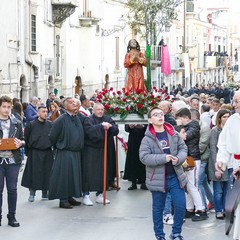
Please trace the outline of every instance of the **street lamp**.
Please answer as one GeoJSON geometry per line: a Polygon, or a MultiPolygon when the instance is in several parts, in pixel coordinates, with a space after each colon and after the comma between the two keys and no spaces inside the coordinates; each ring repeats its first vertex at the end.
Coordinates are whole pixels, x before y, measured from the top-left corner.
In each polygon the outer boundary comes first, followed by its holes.
{"type": "Polygon", "coordinates": [[[119,31],[123,31],[123,30],[125,26],[125,20],[123,15],[121,15],[121,16],[118,20],[118,24],[116,25],[114,25],[113,29],[102,29],[102,34],[100,35],[104,36],[108,36],[114,33],[119,31]]]}

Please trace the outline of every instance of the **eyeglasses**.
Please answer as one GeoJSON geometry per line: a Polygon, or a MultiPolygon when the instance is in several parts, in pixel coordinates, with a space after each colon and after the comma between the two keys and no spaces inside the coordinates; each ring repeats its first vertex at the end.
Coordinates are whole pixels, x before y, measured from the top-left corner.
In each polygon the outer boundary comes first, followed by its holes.
{"type": "Polygon", "coordinates": [[[164,115],[164,113],[160,112],[162,113],[157,113],[157,112],[153,114],[152,114],[151,118],[152,117],[154,116],[155,117],[163,117],[164,115]]]}

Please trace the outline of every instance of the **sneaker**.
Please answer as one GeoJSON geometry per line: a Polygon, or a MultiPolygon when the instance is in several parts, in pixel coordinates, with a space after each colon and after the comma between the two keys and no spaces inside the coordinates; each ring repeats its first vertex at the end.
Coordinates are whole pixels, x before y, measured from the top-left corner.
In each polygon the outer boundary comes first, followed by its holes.
{"type": "Polygon", "coordinates": [[[193,212],[191,212],[186,210],[185,217],[186,218],[192,218],[195,214],[194,210],[193,212]]]}
{"type": "Polygon", "coordinates": [[[30,202],[34,202],[35,200],[35,196],[33,195],[29,195],[28,201],[30,202]]]}
{"type": "Polygon", "coordinates": [[[158,240],[166,240],[166,238],[162,236],[158,237],[155,238],[158,240]]]}
{"type": "MultiPolygon", "coordinates": [[[[96,199],[96,203],[103,204],[104,202],[103,194],[99,194],[96,199]]],[[[110,202],[107,198],[106,200],[106,204],[110,204],[110,202]]]]}
{"type": "Polygon", "coordinates": [[[85,195],[83,198],[83,204],[87,206],[93,206],[93,202],[91,200],[89,195],[85,195]]]}
{"type": "Polygon", "coordinates": [[[224,220],[224,214],[221,212],[217,212],[216,215],[216,219],[224,220]]]}
{"type": "Polygon", "coordinates": [[[180,235],[174,236],[172,234],[169,236],[170,240],[184,240],[183,236],[180,235]]]}
{"type": "Polygon", "coordinates": [[[214,206],[210,203],[209,202],[207,207],[209,212],[211,213],[215,212],[214,206]]]}
{"type": "Polygon", "coordinates": [[[167,225],[173,225],[173,218],[172,214],[167,214],[163,216],[163,223],[167,225]]]}
{"type": "Polygon", "coordinates": [[[208,216],[206,211],[198,211],[200,210],[196,211],[194,216],[192,217],[192,221],[200,221],[208,219],[208,216]]]}

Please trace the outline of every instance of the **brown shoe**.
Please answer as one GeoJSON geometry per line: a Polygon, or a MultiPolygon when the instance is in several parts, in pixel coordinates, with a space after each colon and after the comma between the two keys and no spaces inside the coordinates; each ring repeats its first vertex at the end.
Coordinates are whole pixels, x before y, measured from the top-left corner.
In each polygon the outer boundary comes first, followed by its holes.
{"type": "Polygon", "coordinates": [[[120,190],[120,187],[117,188],[117,185],[114,183],[112,183],[108,185],[107,191],[118,190],[120,190]]]}
{"type": "Polygon", "coordinates": [[[73,204],[72,206],[69,202],[65,201],[67,202],[60,202],[59,207],[61,208],[68,209],[72,209],[73,208],[73,204]]]}
{"type": "Polygon", "coordinates": [[[73,206],[80,206],[81,204],[82,203],[77,201],[73,198],[69,200],[68,199],[68,203],[72,205],[73,206]]]}

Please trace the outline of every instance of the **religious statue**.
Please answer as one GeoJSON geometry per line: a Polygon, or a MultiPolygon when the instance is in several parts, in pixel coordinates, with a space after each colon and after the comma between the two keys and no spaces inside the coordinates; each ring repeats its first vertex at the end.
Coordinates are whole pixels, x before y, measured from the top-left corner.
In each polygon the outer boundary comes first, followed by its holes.
{"type": "Polygon", "coordinates": [[[140,50],[140,46],[138,42],[134,39],[131,39],[128,44],[127,51],[124,62],[124,67],[128,69],[128,77],[125,89],[127,90],[125,91],[132,92],[147,91],[144,81],[143,66],[146,66],[146,59],[144,55],[140,50]]]}

